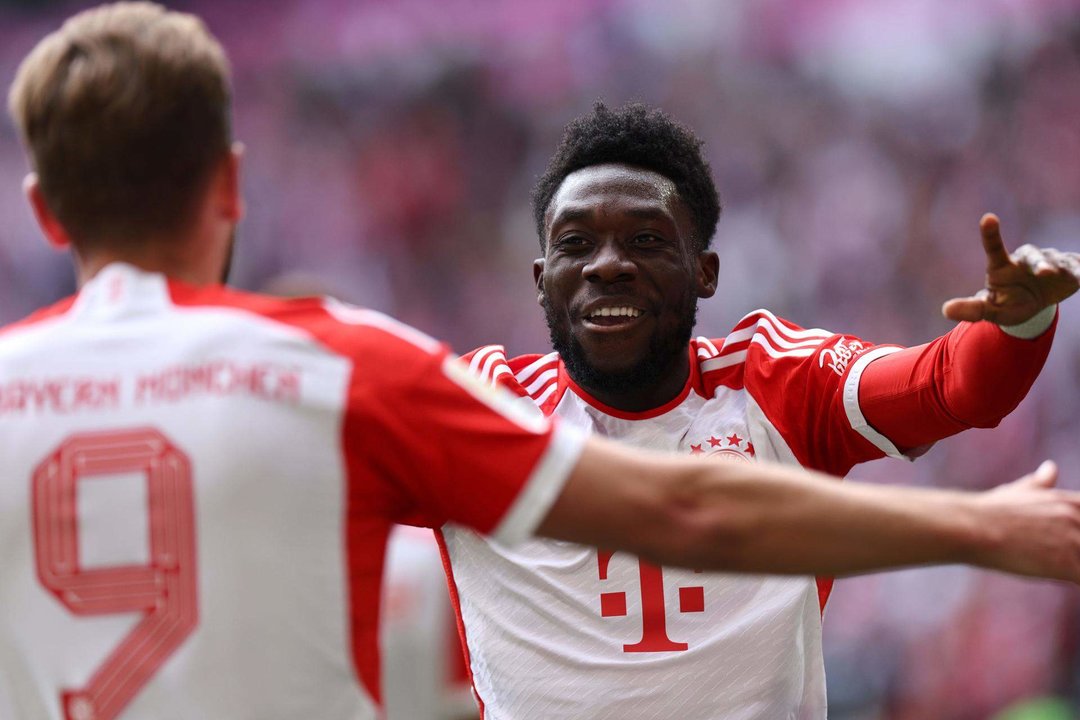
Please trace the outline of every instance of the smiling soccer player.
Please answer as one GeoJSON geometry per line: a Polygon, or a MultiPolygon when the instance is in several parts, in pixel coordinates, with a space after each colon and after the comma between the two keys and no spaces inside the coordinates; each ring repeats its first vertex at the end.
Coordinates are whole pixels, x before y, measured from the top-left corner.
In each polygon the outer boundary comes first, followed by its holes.
{"type": "MultiPolygon", "coordinates": [[[[946,304],[949,318],[968,321],[927,345],[906,349],[818,329],[803,329],[764,310],[748,313],[725,338],[692,338],[698,301],[717,293],[718,256],[710,247],[721,207],[697,137],[661,112],[635,104],[614,111],[599,103],[592,112],[572,122],[533,194],[534,212],[543,256],[534,263],[536,287],[556,352],[507,359],[501,346],[482,347],[465,357],[480,377],[511,389],[536,411],[633,446],[744,463],[767,460],[844,474],[856,463],[886,456],[917,456],[932,443],[969,427],[993,427],[1022,400],[1049,353],[1058,303],[1078,288],[1075,257],[1026,246],[1010,257],[1003,247],[996,217],[984,217],[981,232],[988,267],[986,292],[946,304]]],[[[447,526],[441,534],[460,608],[477,693],[492,719],[548,718],[817,719],[826,717],[820,617],[831,587],[831,578],[724,575],[661,567],[632,556],[542,540],[508,552],[459,527],[447,526]],[[508,608],[511,596],[535,607],[529,614],[508,608]]]]}
{"type": "Polygon", "coordinates": [[[285,300],[230,290],[222,285],[243,207],[239,180],[240,148],[231,142],[229,70],[223,49],[196,17],[146,2],[110,4],[77,14],[40,42],[21,64],[10,94],[10,107],[32,162],[25,190],[46,239],[72,253],[79,293],[0,331],[0,427],[0,717],[23,720],[368,719],[380,717],[379,601],[387,539],[395,521],[436,527],[452,520],[511,545],[533,535],[612,547],[673,564],[746,571],[851,572],[930,562],[963,562],[1080,582],[1080,495],[1051,490],[1056,473],[1050,464],[997,493],[971,494],[836,485],[817,474],[773,465],[725,466],[647,454],[584,435],[566,423],[524,414],[513,400],[473,379],[442,344],[383,315],[321,298],[285,300]]]}

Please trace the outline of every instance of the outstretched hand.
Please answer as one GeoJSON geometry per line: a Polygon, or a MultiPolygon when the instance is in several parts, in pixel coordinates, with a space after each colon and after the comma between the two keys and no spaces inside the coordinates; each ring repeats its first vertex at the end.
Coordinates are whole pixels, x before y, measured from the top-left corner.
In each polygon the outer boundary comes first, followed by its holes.
{"type": "Polygon", "coordinates": [[[1030,245],[1023,245],[1010,255],[1001,239],[999,219],[989,212],[980,219],[980,229],[982,242],[987,261],[986,287],[974,296],[949,300],[942,307],[943,316],[954,321],[974,321],[984,320],[1007,326],[1021,324],[1045,308],[1058,303],[1075,293],[1080,286],[1080,255],[1049,249],[1043,249],[1030,245]]]}
{"type": "Polygon", "coordinates": [[[1034,473],[976,496],[976,501],[989,516],[982,517],[983,527],[991,530],[994,537],[985,556],[977,560],[982,565],[1016,574],[1065,580],[1080,584],[1080,493],[1055,489],[1058,473],[1056,464],[1049,461],[1043,463],[1034,473]]]}

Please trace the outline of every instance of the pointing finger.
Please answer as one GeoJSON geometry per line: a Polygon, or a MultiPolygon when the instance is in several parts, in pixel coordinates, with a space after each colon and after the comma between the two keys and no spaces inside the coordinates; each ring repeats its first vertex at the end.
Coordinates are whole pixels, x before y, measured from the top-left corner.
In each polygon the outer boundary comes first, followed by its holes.
{"type": "Polygon", "coordinates": [[[980,219],[980,229],[984,251],[987,257],[989,271],[1010,266],[1010,259],[1000,234],[1000,221],[994,213],[987,213],[980,219]]]}

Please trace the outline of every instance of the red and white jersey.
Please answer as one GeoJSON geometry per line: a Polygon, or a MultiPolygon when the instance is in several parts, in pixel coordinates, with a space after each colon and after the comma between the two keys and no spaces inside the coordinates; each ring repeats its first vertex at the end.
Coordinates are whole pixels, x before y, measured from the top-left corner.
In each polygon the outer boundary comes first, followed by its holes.
{"type": "MultiPolygon", "coordinates": [[[[827,717],[820,616],[831,582],[810,577],[745,576],[656,567],[623,553],[610,553],[562,542],[533,540],[511,549],[501,548],[452,523],[440,531],[464,629],[474,684],[487,720],[677,718],[681,720],[819,720],[827,717]]],[[[860,375],[870,361],[898,347],[872,347],[857,338],[797,327],[762,310],[744,317],[725,340],[697,339],[690,342],[691,376],[682,393],[661,408],[632,414],[604,406],[575,385],[556,354],[506,359],[500,346],[486,346],[463,358],[484,379],[505,386],[547,415],[634,446],[745,463],[765,459],[843,474],[855,463],[899,451],[865,424],[857,401],[860,375]]]]}
{"type": "Polygon", "coordinates": [[[393,521],[437,526],[452,520],[511,544],[530,535],[556,496],[580,451],[582,433],[524,416],[512,401],[475,380],[435,341],[380,314],[321,300],[282,301],[213,287],[197,289],[117,263],[101,271],[78,295],[0,333],[0,717],[27,720],[373,718],[379,707],[379,598],[386,543],[393,521]]]}

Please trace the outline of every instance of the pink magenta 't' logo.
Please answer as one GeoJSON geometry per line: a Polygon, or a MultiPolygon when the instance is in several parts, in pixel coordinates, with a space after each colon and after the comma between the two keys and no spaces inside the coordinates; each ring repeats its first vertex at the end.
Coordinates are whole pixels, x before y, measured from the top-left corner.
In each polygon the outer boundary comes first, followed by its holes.
{"type": "MultiPolygon", "coordinates": [[[[688,649],[688,643],[672,641],[667,632],[667,622],[662,569],[639,559],[639,586],[641,599],[642,637],[638,642],[624,645],[624,652],[660,652],[683,651],[688,649]]],[[[707,455],[727,462],[750,462],[756,455],[754,445],[747,439],[739,436],[736,431],[729,435],[712,436],[698,444],[690,444],[692,455],[707,455]]],[[[695,613],[704,612],[705,603],[703,586],[679,587],[679,613],[695,613]]],[[[600,596],[600,613],[602,617],[624,617],[628,613],[626,592],[603,592],[600,596]]],[[[614,552],[601,550],[597,552],[599,581],[607,581],[609,564],[614,552]]]]}
{"type": "MultiPolygon", "coordinates": [[[[642,637],[638,642],[624,645],[624,652],[656,652],[685,651],[689,647],[687,643],[673,641],[667,634],[667,617],[665,605],[662,568],[656,566],[639,559],[639,583],[641,599],[642,637]]],[[[695,613],[704,611],[704,588],[700,586],[679,587],[679,613],[695,613]]],[[[627,598],[625,592],[605,592],[600,595],[601,617],[621,617],[627,615],[627,598]]],[[[601,550],[598,553],[599,580],[607,580],[609,564],[614,552],[601,550]]]]}

